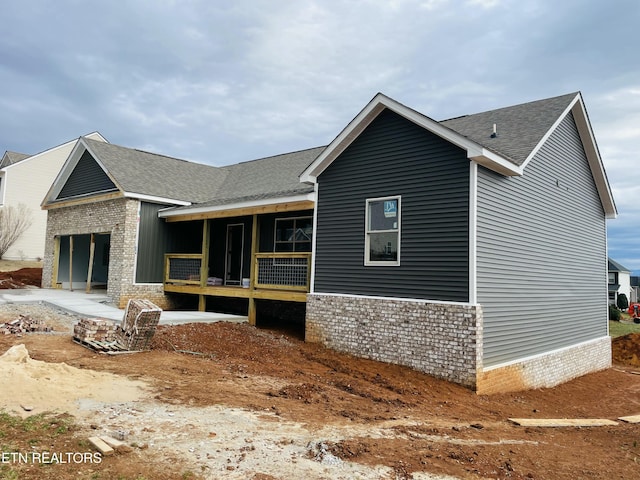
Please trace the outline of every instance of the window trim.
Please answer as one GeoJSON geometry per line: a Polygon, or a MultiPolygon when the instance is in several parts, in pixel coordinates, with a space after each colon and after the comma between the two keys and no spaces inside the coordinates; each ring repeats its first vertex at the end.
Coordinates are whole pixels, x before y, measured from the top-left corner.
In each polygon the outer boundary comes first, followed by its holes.
{"type": "Polygon", "coordinates": [[[365,238],[364,247],[364,266],[400,266],[401,254],[401,195],[392,195],[383,197],[367,198],[365,202],[365,217],[364,234],[365,238]],[[385,201],[388,200],[397,200],[397,229],[381,230],[369,230],[369,207],[370,203],[375,202],[385,201]],[[384,260],[370,260],[370,233],[397,233],[397,259],[388,261],[384,260]]]}

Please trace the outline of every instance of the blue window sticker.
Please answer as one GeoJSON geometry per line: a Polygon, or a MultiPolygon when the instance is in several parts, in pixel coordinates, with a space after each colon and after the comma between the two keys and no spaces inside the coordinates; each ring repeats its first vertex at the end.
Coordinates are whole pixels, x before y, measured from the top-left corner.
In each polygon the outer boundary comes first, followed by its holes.
{"type": "Polygon", "coordinates": [[[397,217],[397,200],[385,200],[384,203],[384,216],[387,218],[393,218],[397,217]]]}

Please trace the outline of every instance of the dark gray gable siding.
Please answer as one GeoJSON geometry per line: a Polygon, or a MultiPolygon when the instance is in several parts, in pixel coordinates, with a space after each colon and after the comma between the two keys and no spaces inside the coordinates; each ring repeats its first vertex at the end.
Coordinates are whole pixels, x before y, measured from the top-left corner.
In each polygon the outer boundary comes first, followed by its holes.
{"type": "Polygon", "coordinates": [[[163,279],[164,259],[164,253],[201,253],[202,244],[203,221],[168,223],[163,219],[158,218],[158,211],[171,205],[164,205],[146,202],[141,202],[139,223],[136,272],[136,283],[162,283],[163,279]]]}
{"type": "Polygon", "coordinates": [[[318,178],[319,194],[317,203],[315,292],[354,294],[450,301],[468,301],[469,241],[469,162],[464,151],[390,111],[385,109],[366,129],[318,178]],[[365,220],[365,199],[401,194],[401,266],[364,266],[365,220]]]}
{"type": "Polygon", "coordinates": [[[85,151],[64,185],[56,199],[58,200],[96,193],[101,193],[118,190],[116,186],[97,163],[89,152],[85,151]]]}
{"type": "Polygon", "coordinates": [[[572,115],[570,113],[563,121],[526,168],[524,177],[505,178],[479,166],[478,179],[477,264],[478,298],[484,313],[484,367],[490,366],[545,352],[607,335],[606,242],[605,217],[572,115]]]}
{"type": "Polygon", "coordinates": [[[139,227],[137,253],[136,278],[136,283],[162,283],[163,279],[164,258],[164,254],[168,253],[172,235],[168,224],[163,220],[158,218],[158,211],[168,206],[145,202],[141,202],[140,209],[139,227]]]}

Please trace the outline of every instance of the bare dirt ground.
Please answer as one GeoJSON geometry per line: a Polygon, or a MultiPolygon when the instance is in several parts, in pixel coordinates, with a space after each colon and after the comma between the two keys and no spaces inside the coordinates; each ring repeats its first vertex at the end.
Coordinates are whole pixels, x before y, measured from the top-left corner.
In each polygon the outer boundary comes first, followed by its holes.
{"type": "MultiPolygon", "coordinates": [[[[20,470],[20,478],[93,479],[245,478],[257,480],[303,478],[419,479],[434,478],[567,479],[640,479],[640,426],[619,422],[615,427],[523,428],[508,422],[510,417],[547,418],[608,418],[640,414],[640,373],[631,360],[640,338],[628,336],[614,342],[615,368],[582,377],[556,388],[482,397],[467,389],[405,368],[356,358],[304,342],[285,331],[257,329],[245,324],[192,324],[158,329],[151,351],[129,355],[99,355],[72,342],[69,331],[75,317],[40,306],[1,305],[0,323],[21,314],[44,315],[57,333],[0,336],[0,355],[13,345],[24,344],[33,360],[51,363],[63,362],[77,369],[115,374],[146,385],[137,400],[118,401],[81,397],[54,415],[74,415],[73,447],[52,436],[44,442],[57,449],[87,447],[83,440],[94,434],[121,433],[134,450],[104,458],[101,464],[32,466],[20,470]]],[[[4,380],[0,387],[0,399],[20,402],[19,391],[4,380]]],[[[11,435],[28,441],[30,433],[13,431],[11,435]]],[[[0,447],[8,440],[0,433],[0,447]]],[[[40,413],[36,403],[32,413],[40,413]]]]}

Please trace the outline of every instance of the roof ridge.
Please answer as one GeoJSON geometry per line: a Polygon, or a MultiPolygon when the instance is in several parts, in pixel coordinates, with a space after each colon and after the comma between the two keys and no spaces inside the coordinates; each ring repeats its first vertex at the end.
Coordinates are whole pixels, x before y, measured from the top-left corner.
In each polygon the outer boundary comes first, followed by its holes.
{"type": "Polygon", "coordinates": [[[564,97],[571,97],[573,98],[581,92],[577,91],[575,92],[569,93],[555,96],[542,99],[534,100],[529,101],[520,103],[477,112],[466,114],[461,115],[440,120],[437,122],[441,123],[469,117],[476,115],[481,115],[493,112],[497,112],[503,110],[519,108],[529,105],[538,104],[558,99],[564,97]]]}
{"type": "Polygon", "coordinates": [[[317,149],[326,148],[326,144],[321,146],[311,147],[282,153],[254,159],[240,162],[224,166],[221,168],[232,167],[236,165],[241,165],[249,163],[261,161],[286,156],[309,151],[317,149]]]}

